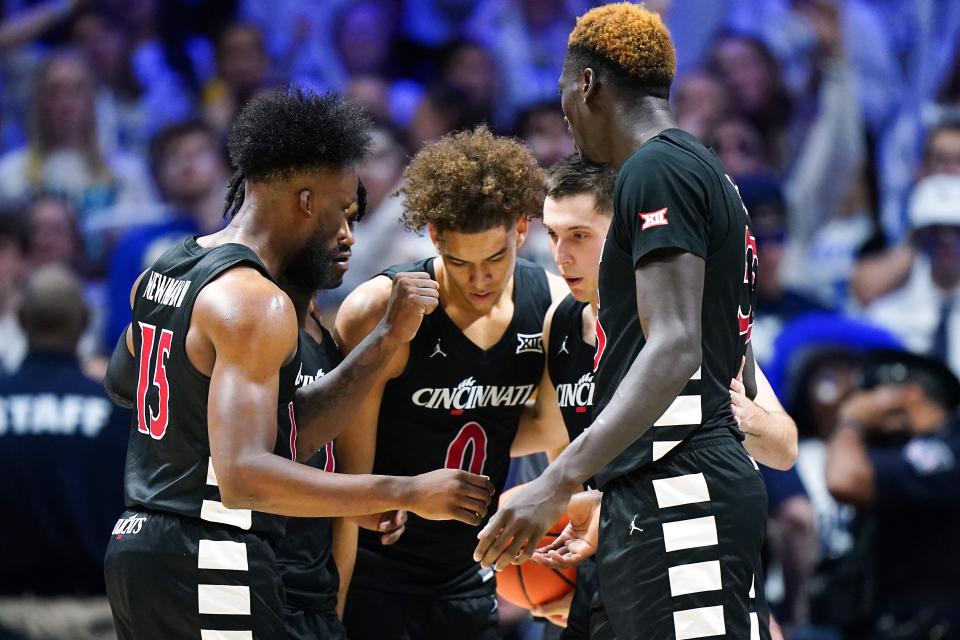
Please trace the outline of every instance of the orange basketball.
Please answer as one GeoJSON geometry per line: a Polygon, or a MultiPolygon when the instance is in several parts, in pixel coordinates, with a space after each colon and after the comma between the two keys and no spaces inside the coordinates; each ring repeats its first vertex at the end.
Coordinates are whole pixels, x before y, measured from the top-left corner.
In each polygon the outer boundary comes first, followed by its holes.
{"type": "MultiPolygon", "coordinates": [[[[542,605],[562,597],[575,589],[577,572],[575,568],[558,570],[546,567],[529,560],[522,565],[510,565],[497,575],[497,593],[507,601],[525,609],[530,609],[536,605],[542,605]]],[[[565,514],[545,535],[538,543],[537,548],[550,544],[560,535],[569,521],[565,514]]],[[[501,500],[512,491],[515,487],[501,495],[501,500]]]]}

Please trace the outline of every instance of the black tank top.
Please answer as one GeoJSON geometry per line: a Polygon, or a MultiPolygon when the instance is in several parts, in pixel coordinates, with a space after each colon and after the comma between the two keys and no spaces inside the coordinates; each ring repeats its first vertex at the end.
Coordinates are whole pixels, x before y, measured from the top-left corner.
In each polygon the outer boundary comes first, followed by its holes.
{"type": "MultiPolygon", "coordinates": [[[[332,521],[328,518],[289,518],[286,527],[286,533],[276,546],[278,561],[286,595],[286,605],[293,610],[335,611],[339,586],[339,576],[332,554],[332,521]]],[[[332,370],[343,360],[331,334],[322,326],[323,340],[320,344],[307,332],[300,330],[301,362],[295,383],[297,388],[310,384],[332,370]]],[[[309,459],[306,464],[328,472],[335,472],[334,442],[330,441],[309,459]]],[[[281,406],[279,420],[289,419],[288,408],[281,406]]]]}
{"type": "MultiPolygon", "coordinates": [[[[489,476],[499,493],[504,488],[510,461],[510,451],[525,403],[533,395],[542,376],[545,357],[542,338],[543,318],[552,301],[544,269],[518,258],[514,274],[514,315],[502,338],[486,352],[469,340],[440,307],[425,318],[409,349],[409,358],[403,374],[387,383],[380,409],[373,473],[410,476],[442,468],[460,468],[489,476]]],[[[352,585],[358,589],[379,592],[461,597],[494,589],[491,571],[482,572],[472,558],[479,529],[456,521],[430,522],[410,514],[405,533],[394,545],[382,546],[376,533],[361,530],[357,561],[352,585]]],[[[415,263],[392,267],[383,273],[389,277],[403,271],[425,271],[434,277],[432,258],[415,263]]]]}
{"type": "Polygon", "coordinates": [[[558,403],[571,442],[591,424],[594,392],[593,371],[593,360],[596,348],[583,340],[582,315],[587,303],[579,302],[569,294],[555,309],[549,334],[548,372],[551,382],[555,386],[558,403]]]}
{"type": "MultiPolygon", "coordinates": [[[[285,518],[244,509],[227,509],[222,503],[211,459],[207,423],[207,410],[210,379],[195,369],[188,359],[185,345],[195,299],[203,287],[227,270],[241,266],[254,268],[272,281],[271,275],[253,251],[243,245],[230,243],[207,250],[191,238],[164,253],[145,274],[137,288],[133,309],[133,333],[138,379],[136,406],[126,457],[125,488],[127,506],[169,512],[273,536],[283,534],[285,518]]],[[[280,370],[279,406],[288,406],[292,400],[300,359],[298,354],[280,370]]],[[[291,458],[291,426],[289,420],[279,422],[275,455],[291,458]]]]}

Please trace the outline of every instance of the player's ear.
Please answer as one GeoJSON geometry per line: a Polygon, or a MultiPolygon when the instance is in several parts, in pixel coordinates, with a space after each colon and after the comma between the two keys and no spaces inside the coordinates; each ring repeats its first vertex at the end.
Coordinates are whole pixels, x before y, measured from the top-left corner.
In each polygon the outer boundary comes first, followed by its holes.
{"type": "Polygon", "coordinates": [[[442,237],[440,233],[434,226],[432,223],[427,223],[427,228],[429,236],[438,254],[442,253],[442,237]]]}
{"type": "Polygon", "coordinates": [[[598,85],[595,71],[592,68],[588,67],[582,70],[579,85],[579,89],[584,105],[594,96],[598,85]]]}
{"type": "Polygon", "coordinates": [[[301,211],[308,216],[312,216],[311,199],[312,194],[310,189],[302,189],[299,194],[299,207],[301,211]]]}
{"type": "Polygon", "coordinates": [[[516,235],[516,243],[517,249],[523,246],[529,230],[529,219],[525,216],[521,216],[517,222],[515,231],[516,235]]]}

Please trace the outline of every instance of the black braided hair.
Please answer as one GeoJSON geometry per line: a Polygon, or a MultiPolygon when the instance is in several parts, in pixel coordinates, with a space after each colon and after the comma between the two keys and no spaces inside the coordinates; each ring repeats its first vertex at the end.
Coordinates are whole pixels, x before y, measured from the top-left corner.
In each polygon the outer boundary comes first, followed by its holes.
{"type": "Polygon", "coordinates": [[[225,199],[224,218],[235,216],[243,204],[245,193],[245,176],[242,170],[238,169],[231,177],[228,186],[227,193],[225,199]]]}

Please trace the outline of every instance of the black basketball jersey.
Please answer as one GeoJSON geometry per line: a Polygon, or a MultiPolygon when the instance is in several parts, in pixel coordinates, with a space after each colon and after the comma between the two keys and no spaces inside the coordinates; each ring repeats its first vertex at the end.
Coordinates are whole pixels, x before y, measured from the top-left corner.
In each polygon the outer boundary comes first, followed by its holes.
{"type": "MultiPolygon", "coordinates": [[[[278,561],[286,595],[286,606],[296,610],[333,611],[336,607],[339,584],[339,576],[332,554],[332,521],[328,518],[292,518],[287,521],[285,536],[276,545],[278,561]]],[[[336,367],[342,359],[339,349],[328,331],[323,327],[323,341],[319,343],[306,331],[300,330],[301,355],[299,370],[295,382],[297,389],[315,381],[336,367]]],[[[336,471],[334,442],[330,441],[309,459],[306,464],[328,472],[336,471]]],[[[287,407],[281,407],[280,420],[289,419],[287,407]]]]}
{"type": "Polygon", "coordinates": [[[579,302],[571,295],[567,295],[554,311],[549,334],[547,365],[551,383],[555,388],[560,409],[570,441],[579,436],[591,423],[593,401],[595,392],[593,362],[596,347],[585,342],[583,338],[583,313],[587,303],[579,302]]]}
{"type": "MultiPolygon", "coordinates": [[[[222,504],[210,454],[207,419],[210,379],[195,369],[188,359],[185,345],[195,299],[204,286],[229,269],[244,266],[255,268],[270,280],[270,274],[254,252],[243,245],[232,243],[206,249],[190,238],[163,254],[146,273],[137,288],[133,310],[133,336],[138,379],[135,414],[128,444],[125,477],[126,502],[129,507],[158,510],[272,535],[282,534],[285,518],[244,509],[228,509],[222,504]]],[[[286,407],[291,404],[300,360],[299,354],[280,370],[279,404],[286,407]]],[[[291,425],[289,420],[279,422],[275,454],[291,458],[291,425]]]]}
{"type": "MultiPolygon", "coordinates": [[[[525,403],[533,396],[542,376],[545,358],[542,336],[543,318],[552,301],[544,269],[518,258],[514,274],[514,316],[499,342],[485,351],[469,340],[447,315],[442,306],[426,317],[409,347],[409,358],[403,374],[387,383],[379,414],[374,470],[376,474],[410,476],[443,468],[459,468],[488,476],[499,494],[503,489],[509,468],[511,448],[525,403]]],[[[464,595],[493,588],[492,571],[482,572],[472,558],[479,529],[456,521],[426,521],[411,513],[403,536],[393,545],[383,546],[375,532],[361,531],[357,562],[353,583],[357,588],[382,592],[435,595],[464,595]]],[[[434,278],[432,258],[415,263],[392,267],[383,273],[390,276],[403,271],[426,271],[434,278]]]]}
{"type": "MultiPolygon", "coordinates": [[[[675,248],[700,256],[706,261],[702,313],[702,367],[647,433],[618,456],[596,476],[601,488],[607,481],[663,457],[694,431],[727,428],[740,437],[730,410],[729,381],[736,376],[751,333],[756,295],[757,251],[748,216],[735,185],[716,156],[689,133],[669,128],[642,145],[620,168],[615,187],[615,213],[606,238],[600,268],[600,296],[596,361],[596,411],[602,411],[645,343],[636,301],[635,266],[646,255],[658,249],[675,248]]],[[[665,370],[674,364],[662,362],[665,370]]]]}

